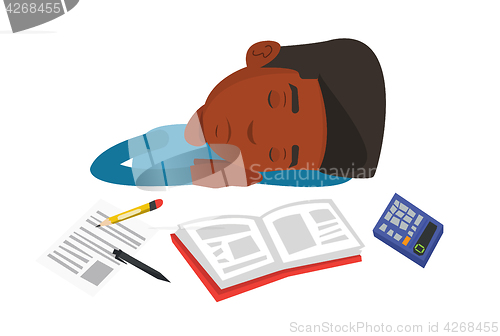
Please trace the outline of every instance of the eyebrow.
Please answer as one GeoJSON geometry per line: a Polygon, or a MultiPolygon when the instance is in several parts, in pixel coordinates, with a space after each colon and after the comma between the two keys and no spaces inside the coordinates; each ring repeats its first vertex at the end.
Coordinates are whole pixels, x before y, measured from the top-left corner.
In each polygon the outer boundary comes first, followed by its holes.
{"type": "Polygon", "coordinates": [[[293,113],[297,113],[299,112],[298,93],[297,87],[289,83],[290,88],[292,93],[292,111],[293,113]]]}
{"type": "Polygon", "coordinates": [[[292,159],[291,163],[289,167],[290,168],[296,165],[297,165],[298,161],[299,147],[298,145],[293,145],[292,148],[292,159]]]}

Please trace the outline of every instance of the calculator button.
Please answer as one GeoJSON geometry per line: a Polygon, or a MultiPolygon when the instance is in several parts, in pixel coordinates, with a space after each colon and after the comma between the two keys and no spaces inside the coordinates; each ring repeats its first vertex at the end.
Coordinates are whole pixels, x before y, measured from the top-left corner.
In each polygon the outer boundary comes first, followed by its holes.
{"type": "Polygon", "coordinates": [[[397,218],[393,217],[390,222],[395,225],[399,226],[400,220],[397,218]]]}
{"type": "Polygon", "coordinates": [[[393,215],[389,212],[387,212],[387,213],[384,218],[385,218],[385,220],[389,221],[392,216],[393,215]]]}
{"type": "Polygon", "coordinates": [[[415,222],[415,225],[418,226],[423,218],[421,215],[418,215],[418,216],[415,222]]]}

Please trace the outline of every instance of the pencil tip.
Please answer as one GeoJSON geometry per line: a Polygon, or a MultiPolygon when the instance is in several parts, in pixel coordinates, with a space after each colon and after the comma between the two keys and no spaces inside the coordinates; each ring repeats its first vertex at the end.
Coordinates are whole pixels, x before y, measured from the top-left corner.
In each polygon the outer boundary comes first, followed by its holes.
{"type": "Polygon", "coordinates": [[[100,224],[95,227],[100,227],[101,225],[100,224]]]}

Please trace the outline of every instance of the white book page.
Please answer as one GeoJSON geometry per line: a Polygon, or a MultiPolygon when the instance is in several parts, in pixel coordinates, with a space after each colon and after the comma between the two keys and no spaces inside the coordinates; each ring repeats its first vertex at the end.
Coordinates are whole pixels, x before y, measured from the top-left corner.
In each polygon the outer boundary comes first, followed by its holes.
{"type": "Polygon", "coordinates": [[[91,295],[95,295],[124,264],[114,258],[113,249],[120,249],[132,256],[157,232],[136,218],[129,219],[124,222],[98,228],[96,226],[106,219],[123,211],[101,200],[95,205],[47,250],[38,258],[39,262],[59,275],[91,295]]]}
{"type": "Polygon", "coordinates": [[[274,262],[271,254],[254,220],[250,218],[227,218],[213,218],[182,224],[178,226],[188,234],[220,278],[226,280],[247,273],[251,274],[256,269],[274,262]]]}
{"type": "Polygon", "coordinates": [[[331,201],[308,201],[285,206],[272,211],[264,215],[262,218],[280,256],[285,263],[355,248],[361,248],[363,245],[359,239],[354,233],[340,212],[331,201]]]}

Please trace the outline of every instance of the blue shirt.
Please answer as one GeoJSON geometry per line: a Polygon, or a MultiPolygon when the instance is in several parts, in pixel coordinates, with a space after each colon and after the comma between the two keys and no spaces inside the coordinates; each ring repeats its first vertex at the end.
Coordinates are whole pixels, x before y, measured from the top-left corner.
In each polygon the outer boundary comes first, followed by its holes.
{"type": "MultiPolygon", "coordinates": [[[[143,135],[122,142],[110,148],[101,154],[94,162],[91,167],[91,174],[101,180],[106,182],[124,185],[149,186],[168,186],[192,184],[191,171],[190,167],[194,165],[194,159],[202,159],[223,160],[206,144],[199,146],[192,146],[184,139],[184,132],[186,125],[169,125],[156,128],[143,135]],[[131,167],[121,165],[129,159],[133,159],[131,167]]],[[[260,184],[307,187],[318,186],[330,186],[346,182],[351,179],[324,174],[319,171],[309,170],[292,170],[261,171],[263,178],[260,184]]]]}

